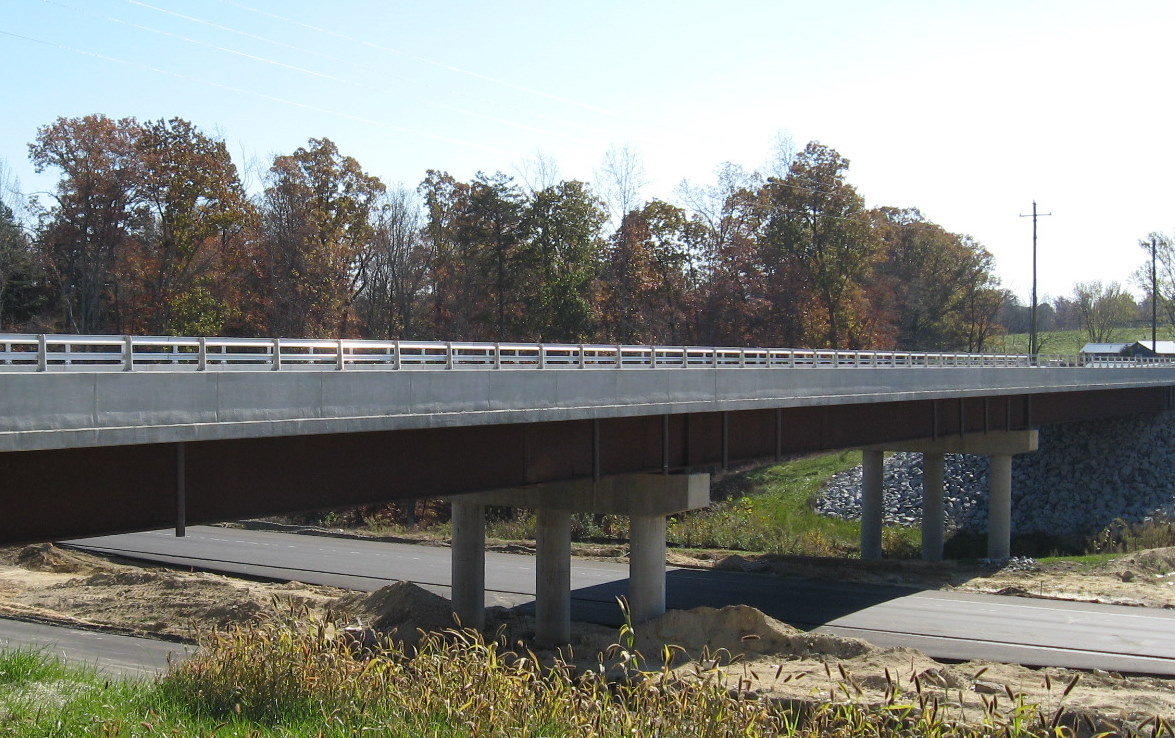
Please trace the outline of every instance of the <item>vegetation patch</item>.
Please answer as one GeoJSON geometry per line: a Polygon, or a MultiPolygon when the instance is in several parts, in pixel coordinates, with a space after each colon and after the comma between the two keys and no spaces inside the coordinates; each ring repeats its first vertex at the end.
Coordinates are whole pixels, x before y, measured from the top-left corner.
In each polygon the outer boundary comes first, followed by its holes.
{"type": "Polygon", "coordinates": [[[667,645],[650,660],[636,649],[638,627],[624,626],[617,641],[586,665],[574,663],[570,653],[540,654],[471,632],[452,629],[426,635],[414,648],[389,639],[366,645],[330,619],[298,618],[206,633],[199,654],[153,682],[110,681],[91,671],[66,668],[42,654],[15,651],[0,656],[0,730],[11,736],[358,736],[803,736],[981,736],[1170,735],[1162,718],[1110,718],[1067,704],[1082,680],[1076,677],[1048,684],[1048,705],[1038,706],[1016,691],[985,680],[984,669],[964,679],[943,668],[928,668],[906,679],[888,671],[874,680],[858,678],[844,665],[810,663],[827,677],[810,689],[810,699],[777,699],[755,688],[768,680],[743,668],[727,648],[705,653],[697,661],[677,657],[680,650],[667,645]]]}

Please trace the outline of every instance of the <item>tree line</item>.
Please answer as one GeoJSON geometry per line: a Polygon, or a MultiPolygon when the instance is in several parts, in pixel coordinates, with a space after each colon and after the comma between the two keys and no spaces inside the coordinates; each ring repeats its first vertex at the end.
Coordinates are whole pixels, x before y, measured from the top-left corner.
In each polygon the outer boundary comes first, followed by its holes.
{"type": "Polygon", "coordinates": [[[501,172],[460,180],[443,171],[429,171],[417,188],[387,185],[324,137],[272,160],[255,194],[247,192],[224,142],[180,118],[144,122],[93,115],[58,120],[39,129],[28,153],[36,170],[59,176],[51,199],[34,203],[26,223],[6,204],[0,211],[0,329],[46,332],[430,339],[984,350],[997,332],[1006,294],[994,277],[992,255],[972,238],[947,231],[912,208],[870,207],[846,178],[850,162],[830,147],[814,142],[781,161],[773,177],[725,164],[712,184],[679,186],[674,202],[639,199],[640,164],[629,154],[612,151],[595,185],[546,175],[527,185],[501,172]]]}

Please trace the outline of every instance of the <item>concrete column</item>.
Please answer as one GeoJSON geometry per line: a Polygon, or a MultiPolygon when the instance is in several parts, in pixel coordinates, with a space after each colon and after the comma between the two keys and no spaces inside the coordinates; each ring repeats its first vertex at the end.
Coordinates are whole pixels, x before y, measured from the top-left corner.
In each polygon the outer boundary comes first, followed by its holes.
{"type": "Polygon", "coordinates": [[[555,646],[565,644],[570,641],[570,599],[571,515],[570,511],[540,508],[537,511],[537,542],[536,607],[536,641],[539,646],[555,646]]]}
{"type": "Polygon", "coordinates": [[[1010,557],[1011,521],[1011,488],[1012,456],[1003,454],[989,456],[988,557],[994,559],[1004,559],[1010,557]]]}
{"type": "Polygon", "coordinates": [[[666,609],[666,538],[667,526],[666,517],[662,515],[632,515],[630,519],[630,541],[629,562],[630,570],[628,599],[633,622],[641,622],[664,614],[666,609]]]}
{"type": "Polygon", "coordinates": [[[941,453],[923,453],[923,495],[922,532],[922,559],[929,561],[941,561],[943,557],[945,518],[943,491],[945,456],[941,453]]]}
{"type": "Polygon", "coordinates": [[[485,622],[485,529],[484,506],[476,503],[452,501],[451,583],[452,603],[455,613],[464,627],[483,629],[485,622]]]}
{"type": "Polygon", "coordinates": [[[884,508],[883,489],[883,468],[884,452],[876,450],[862,450],[863,477],[860,538],[861,558],[865,560],[877,560],[883,557],[882,540],[882,532],[884,508]]]}

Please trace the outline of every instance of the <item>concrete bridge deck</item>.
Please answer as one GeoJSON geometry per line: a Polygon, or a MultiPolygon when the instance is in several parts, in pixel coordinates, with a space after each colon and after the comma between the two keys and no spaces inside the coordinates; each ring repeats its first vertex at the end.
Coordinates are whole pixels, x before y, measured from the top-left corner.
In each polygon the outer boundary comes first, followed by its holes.
{"type": "Polygon", "coordinates": [[[1124,392],[1175,386],[1175,362],[1153,358],[1085,366],[1079,358],[891,352],[845,352],[786,349],[463,343],[0,335],[0,451],[15,451],[499,425],[770,410],[933,402],[944,423],[942,432],[976,430],[952,415],[976,411],[988,420],[976,429],[1025,427],[1059,417],[1055,406],[1074,403],[1082,392],[1087,413],[1105,412],[1091,393],[1115,391],[1126,412],[1133,412],[1124,392]],[[944,410],[949,401],[966,405],[944,410]]]}

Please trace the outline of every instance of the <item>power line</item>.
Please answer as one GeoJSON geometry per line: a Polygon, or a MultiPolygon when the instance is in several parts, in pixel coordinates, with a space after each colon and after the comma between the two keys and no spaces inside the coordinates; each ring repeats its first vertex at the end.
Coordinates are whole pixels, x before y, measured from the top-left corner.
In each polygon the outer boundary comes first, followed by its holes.
{"type": "Polygon", "coordinates": [[[1032,275],[1030,332],[1029,355],[1033,357],[1037,354],[1039,348],[1037,344],[1037,222],[1039,217],[1051,216],[1053,213],[1038,213],[1035,199],[1032,204],[1032,214],[1020,214],[1020,217],[1031,217],[1033,221],[1032,252],[1032,275]]]}

